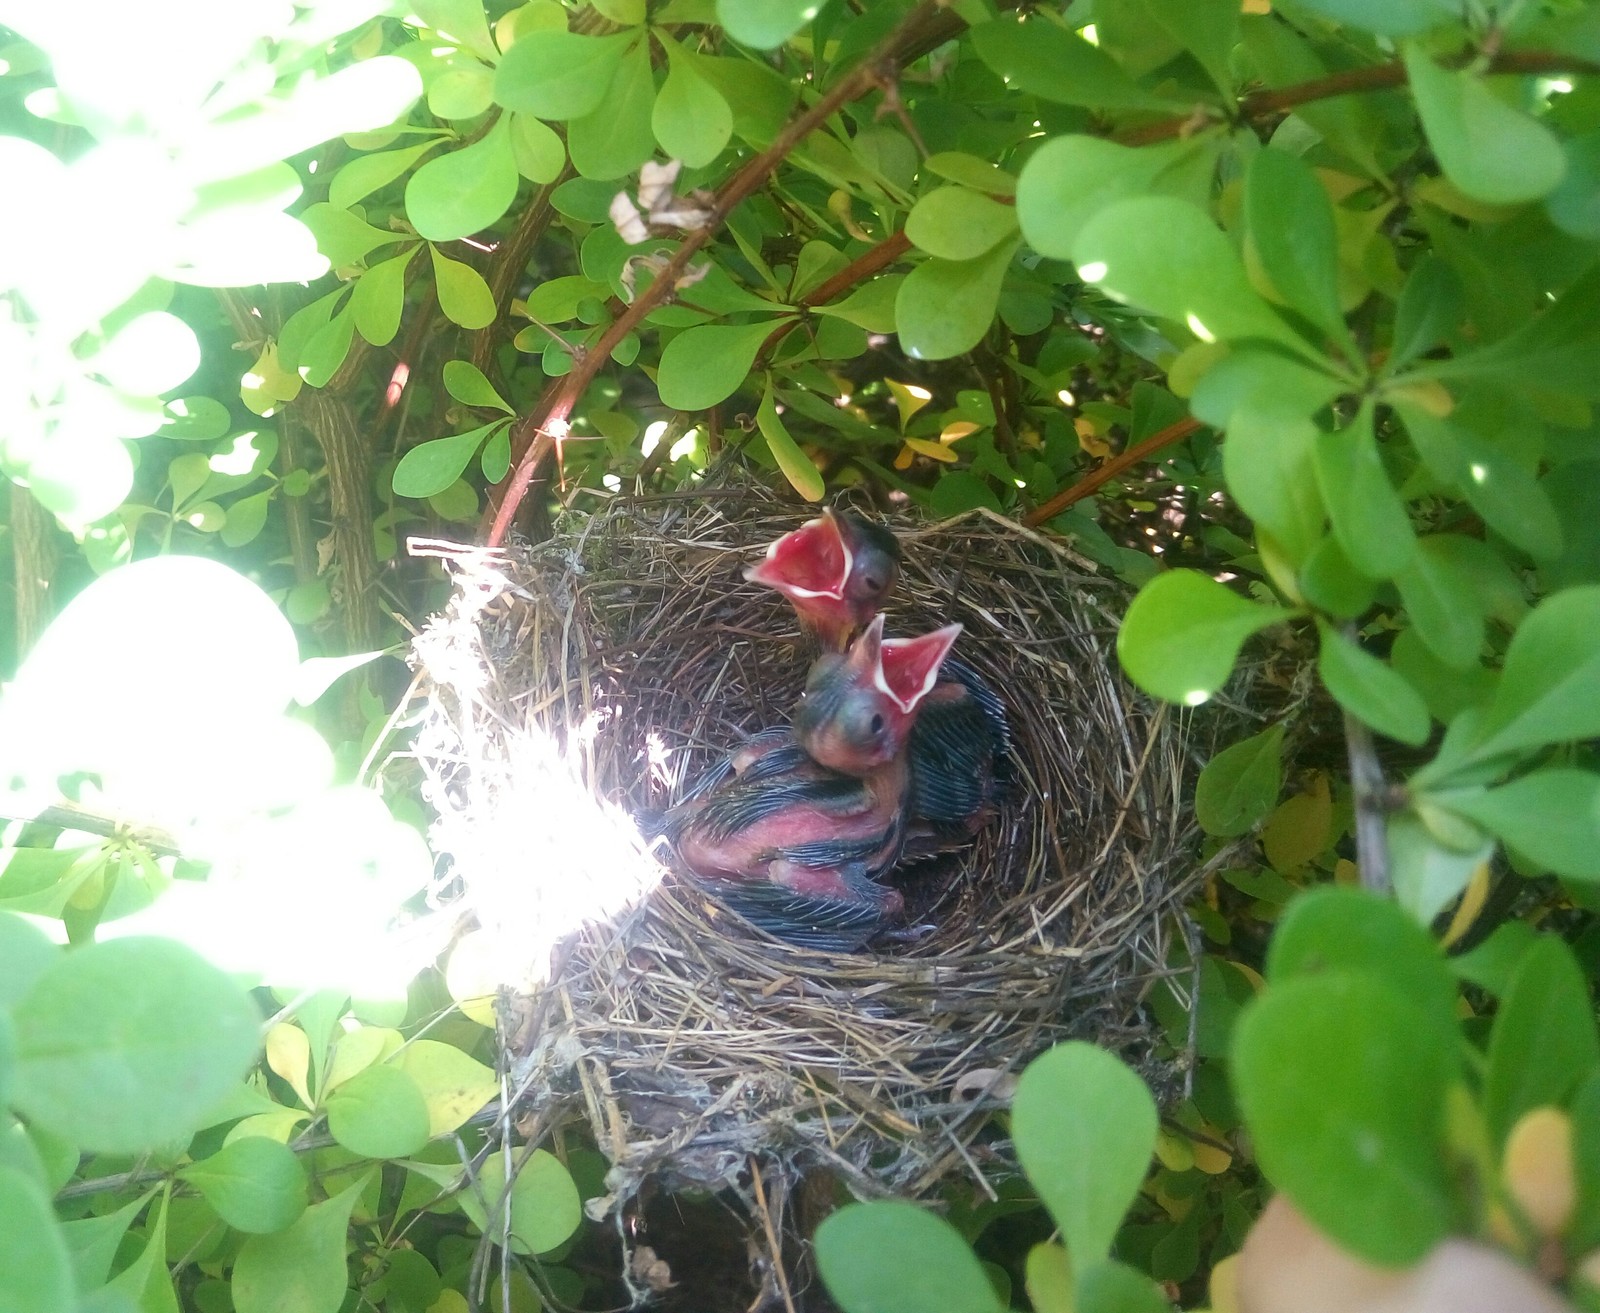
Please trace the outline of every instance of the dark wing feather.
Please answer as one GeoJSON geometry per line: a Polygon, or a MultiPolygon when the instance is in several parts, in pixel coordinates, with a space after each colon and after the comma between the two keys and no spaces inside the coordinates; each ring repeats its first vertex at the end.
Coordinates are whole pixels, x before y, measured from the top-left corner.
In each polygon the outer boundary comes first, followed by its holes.
{"type": "Polygon", "coordinates": [[[800,947],[835,952],[850,952],[860,947],[885,925],[885,915],[877,903],[836,900],[803,895],[768,881],[735,882],[699,881],[700,887],[725,906],[765,932],[800,947]]]}
{"type": "Polygon", "coordinates": [[[754,781],[748,784],[743,779],[709,798],[697,812],[694,822],[709,842],[720,842],[797,805],[810,804],[826,809],[835,807],[843,814],[869,805],[870,798],[862,781],[849,776],[819,773],[784,779],[754,781]]]}

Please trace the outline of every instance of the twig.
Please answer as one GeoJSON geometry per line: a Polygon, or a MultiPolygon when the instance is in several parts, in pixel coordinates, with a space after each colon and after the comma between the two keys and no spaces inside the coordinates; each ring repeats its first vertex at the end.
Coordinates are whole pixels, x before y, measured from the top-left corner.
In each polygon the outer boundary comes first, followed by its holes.
{"type": "Polygon", "coordinates": [[[176,839],[165,831],[148,825],[136,819],[87,810],[70,803],[64,802],[46,807],[32,815],[16,815],[9,812],[0,812],[0,820],[25,822],[87,833],[138,844],[157,856],[183,856],[176,839]]]}
{"type": "MultiPolygon", "coordinates": [[[[841,293],[866,280],[892,263],[910,248],[910,243],[903,231],[897,231],[871,248],[798,301],[801,306],[814,307],[826,305],[841,293]]],[[[758,350],[752,370],[759,373],[779,345],[802,321],[798,319],[791,319],[775,327],[758,350]]]]}
{"type": "Polygon", "coordinates": [[[781,1246],[766,1198],[759,1161],[752,1155],[750,1162],[753,1189],[772,1259],[773,1270],[787,1313],[796,1313],[792,1295],[783,1261],[781,1246]]]}
{"type": "Polygon", "coordinates": [[[1347,710],[1343,717],[1354,802],[1358,864],[1362,888],[1386,895],[1391,888],[1386,837],[1386,808],[1387,787],[1371,733],[1367,725],[1347,710]]]}
{"type": "Polygon", "coordinates": [[[1190,435],[1201,427],[1200,421],[1192,417],[1185,417],[1109,460],[1077,483],[1059,493],[1023,517],[1023,523],[1029,527],[1035,527],[1053,518],[1109,481],[1157,451],[1190,435]]]}
{"type": "Polygon", "coordinates": [[[707,244],[741,202],[756,191],[785,158],[806,137],[845,104],[880,86],[886,65],[893,65],[920,28],[942,14],[934,0],[924,0],[855,68],[831,88],[811,108],[788,123],[768,148],[748,160],[717,194],[703,226],[687,235],[655,278],[608,327],[594,346],[574,361],[573,367],[516,426],[520,435],[536,435],[512,474],[486,539],[490,547],[502,544],[523,498],[576,403],[623,339],[674,292],[694,256],[707,244]]]}
{"type": "MultiPolygon", "coordinates": [[[[1346,70],[1292,86],[1249,93],[1237,102],[1237,118],[1247,121],[1287,111],[1309,103],[1338,96],[1397,88],[1408,81],[1405,65],[1398,61],[1346,70]]],[[[1552,75],[1566,72],[1588,74],[1600,73],[1599,63],[1561,52],[1520,51],[1499,53],[1488,63],[1488,74],[1552,75]]],[[[1138,146],[1184,136],[1209,121],[1192,111],[1115,136],[1121,144],[1138,146]]]]}

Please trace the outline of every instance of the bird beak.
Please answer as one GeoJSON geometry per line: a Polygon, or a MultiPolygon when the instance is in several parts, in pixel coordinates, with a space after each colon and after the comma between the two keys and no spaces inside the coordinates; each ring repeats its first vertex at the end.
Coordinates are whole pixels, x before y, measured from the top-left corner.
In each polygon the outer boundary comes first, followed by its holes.
{"type": "MultiPolygon", "coordinates": [[[[878,647],[876,685],[892,698],[904,713],[911,714],[936,684],[940,667],[963,628],[961,624],[955,623],[918,638],[885,640],[878,647]]],[[[877,627],[881,633],[881,616],[877,627]]]]}
{"type": "Polygon", "coordinates": [[[769,545],[765,560],[745,570],[745,579],[772,588],[797,603],[812,600],[843,601],[845,585],[853,565],[853,555],[841,532],[837,518],[829,508],[822,516],[783,536],[769,545]]]}

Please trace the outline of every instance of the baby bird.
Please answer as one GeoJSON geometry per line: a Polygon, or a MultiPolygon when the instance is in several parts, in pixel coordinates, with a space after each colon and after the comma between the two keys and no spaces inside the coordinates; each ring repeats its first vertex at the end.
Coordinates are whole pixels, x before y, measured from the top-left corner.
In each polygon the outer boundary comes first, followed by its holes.
{"type": "MultiPolygon", "coordinates": [[[[909,808],[910,852],[915,856],[965,844],[994,814],[998,799],[1012,774],[1010,733],[1003,702],[978,672],[955,658],[945,660],[909,736],[911,783],[909,808]]],[[[901,549],[891,533],[852,511],[830,511],[770,544],[765,561],[745,573],[748,579],[774,588],[791,601],[803,629],[828,651],[841,652],[853,632],[866,625],[891,593],[900,573],[901,549]]]]}
{"type": "Polygon", "coordinates": [[[792,603],[804,629],[824,651],[842,652],[854,636],[866,628],[892,591],[900,574],[901,550],[891,532],[850,510],[827,508],[822,515],[770,544],[764,561],[744,571],[746,579],[776,589],[792,603]]]}
{"type": "Polygon", "coordinates": [[[661,827],[683,867],[720,901],[761,928],[798,945],[841,952],[856,949],[900,915],[904,903],[898,891],[877,882],[898,860],[905,842],[910,779],[906,746],[920,707],[934,685],[934,675],[960,628],[954,625],[917,639],[883,641],[881,616],[842,654],[830,654],[814,668],[789,743],[759,755],[745,770],[670,810],[661,827]],[[820,758],[798,745],[801,726],[820,758]]]}

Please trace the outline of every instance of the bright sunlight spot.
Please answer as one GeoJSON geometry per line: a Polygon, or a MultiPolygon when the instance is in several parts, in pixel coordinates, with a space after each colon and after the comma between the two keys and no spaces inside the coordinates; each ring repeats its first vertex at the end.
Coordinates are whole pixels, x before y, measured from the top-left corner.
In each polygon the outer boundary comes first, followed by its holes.
{"type": "Polygon", "coordinates": [[[641,454],[647,458],[652,455],[668,427],[668,420],[657,420],[649,424],[644,431],[641,444],[641,454]]]}
{"type": "Polygon", "coordinates": [[[1091,283],[1097,283],[1105,277],[1108,271],[1108,266],[1105,262],[1093,261],[1079,266],[1079,274],[1083,281],[1091,283]]]}
{"type": "Polygon", "coordinates": [[[1203,343],[1211,344],[1216,341],[1215,336],[1197,316],[1191,312],[1186,317],[1185,322],[1192,333],[1203,343]]]}
{"type": "Polygon", "coordinates": [[[1057,399],[1065,406],[1072,406],[1076,404],[1076,399],[1074,394],[1068,389],[1062,388],[1057,393],[1057,399]]]}
{"type": "Polygon", "coordinates": [[[671,460],[676,461],[693,455],[696,449],[699,437],[699,429],[692,429],[676,441],[669,450],[669,456],[671,460]]]}
{"type": "Polygon", "coordinates": [[[1211,695],[1209,691],[1202,689],[1195,689],[1186,693],[1183,698],[1184,705],[1192,707],[1200,706],[1209,700],[1211,695]]]}
{"type": "Polygon", "coordinates": [[[1485,483],[1488,477],[1488,470],[1483,464],[1475,462],[1469,466],[1470,474],[1475,483],[1481,484],[1485,483]]]}
{"type": "Polygon", "coordinates": [[[1098,33],[1095,24],[1089,24],[1081,29],[1080,34],[1084,40],[1093,45],[1098,45],[1098,33]]]}

